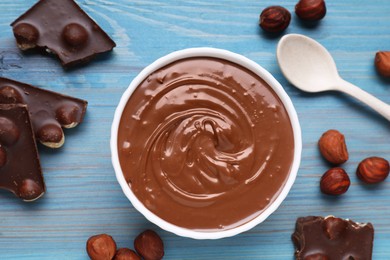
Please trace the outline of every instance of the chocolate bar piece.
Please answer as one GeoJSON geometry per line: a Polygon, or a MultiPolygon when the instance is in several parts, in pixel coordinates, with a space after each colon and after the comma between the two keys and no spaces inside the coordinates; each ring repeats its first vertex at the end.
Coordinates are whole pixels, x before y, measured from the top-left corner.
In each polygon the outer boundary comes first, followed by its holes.
{"type": "Polygon", "coordinates": [[[28,111],[26,105],[22,104],[0,104],[0,188],[8,190],[12,192],[20,198],[26,201],[32,201],[37,199],[43,195],[45,191],[45,186],[40,164],[33,131],[28,111]]]}
{"type": "Polygon", "coordinates": [[[295,255],[297,260],[368,260],[372,259],[372,254],[374,233],[374,229],[371,223],[362,224],[346,219],[346,220],[332,216],[325,217],[311,216],[303,217],[297,219],[295,232],[293,233],[292,238],[296,248],[295,255]]]}
{"type": "Polygon", "coordinates": [[[116,45],[114,41],[76,4],[73,0],[41,0],[11,24],[15,38],[20,49],[24,50],[34,48],[40,48],[47,49],[57,55],[61,61],[63,66],[70,66],[79,63],[83,63],[88,61],[97,54],[112,50],[116,45]]]}
{"type": "Polygon", "coordinates": [[[27,104],[36,138],[43,144],[52,148],[58,148],[63,145],[65,138],[61,126],[67,128],[71,128],[82,122],[84,116],[86,111],[87,101],[67,96],[54,92],[35,87],[27,84],[0,77],[0,104],[13,104],[20,103],[27,104]]]}

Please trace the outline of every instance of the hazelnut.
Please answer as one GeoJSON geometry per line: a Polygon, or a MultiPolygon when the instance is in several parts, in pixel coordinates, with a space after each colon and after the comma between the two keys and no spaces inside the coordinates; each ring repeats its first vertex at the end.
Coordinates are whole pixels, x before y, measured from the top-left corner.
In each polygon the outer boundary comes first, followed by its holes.
{"type": "Polygon", "coordinates": [[[141,260],[141,259],[134,251],[127,248],[122,248],[118,249],[113,259],[114,260],[141,260]]]}
{"type": "Polygon", "coordinates": [[[327,130],[321,137],[318,143],[320,152],[325,159],[331,163],[336,165],[341,164],[347,161],[349,157],[345,141],[344,135],[339,132],[340,131],[334,130],[327,130]]]}
{"type": "Polygon", "coordinates": [[[378,183],[383,181],[388,177],[389,173],[389,163],[386,159],[378,157],[369,157],[360,162],[357,169],[356,173],[359,178],[366,183],[371,184],[378,183]]]}
{"type": "Polygon", "coordinates": [[[326,8],[325,1],[323,0],[301,0],[296,4],[295,8],[295,12],[298,17],[303,20],[313,21],[317,21],[322,19],[326,14],[326,8]]]}
{"type": "Polygon", "coordinates": [[[30,179],[27,179],[23,180],[21,185],[19,186],[18,191],[18,196],[25,201],[33,201],[41,197],[44,193],[44,187],[43,187],[35,181],[30,179]]]}
{"type": "Polygon", "coordinates": [[[379,51],[381,52],[377,52],[375,58],[375,65],[378,72],[384,77],[390,77],[390,51],[379,51]]]}
{"type": "Polygon", "coordinates": [[[18,46],[23,50],[36,47],[36,44],[39,38],[39,32],[37,28],[33,25],[28,23],[19,23],[13,28],[13,32],[17,42],[18,46]]]}
{"type": "Polygon", "coordinates": [[[348,189],[350,185],[350,180],[348,175],[345,171],[344,169],[337,167],[331,169],[324,173],[324,174],[321,179],[320,184],[320,188],[323,193],[330,195],[340,195],[345,193],[348,189]]]}
{"type": "Polygon", "coordinates": [[[1,143],[5,145],[11,145],[15,143],[19,140],[20,136],[20,131],[17,125],[11,120],[5,117],[0,117],[0,143],[1,143]]]}
{"type": "Polygon", "coordinates": [[[42,144],[51,148],[57,148],[61,147],[64,143],[65,139],[64,134],[61,127],[56,124],[46,124],[39,129],[37,133],[37,136],[39,140],[42,144]]]}
{"type": "Polygon", "coordinates": [[[112,260],[116,252],[116,244],[112,237],[106,234],[98,234],[100,235],[96,235],[89,238],[86,244],[86,249],[89,256],[92,260],[112,260]]]}
{"type": "Polygon", "coordinates": [[[164,254],[164,247],[163,242],[160,237],[157,233],[151,230],[147,230],[138,235],[134,241],[134,245],[135,249],[138,253],[140,255],[146,260],[159,260],[163,258],[164,254]]]}
{"type": "Polygon", "coordinates": [[[14,88],[10,86],[4,86],[0,88],[0,103],[3,104],[8,104],[23,103],[23,99],[20,93],[14,88]]]}
{"type": "Polygon", "coordinates": [[[342,235],[347,228],[348,225],[347,222],[340,218],[332,217],[334,216],[328,216],[330,217],[326,217],[324,221],[324,226],[323,226],[325,233],[330,240],[332,240],[336,239],[342,235]]]}
{"type": "Polygon", "coordinates": [[[64,104],[56,110],[56,118],[61,125],[66,128],[72,128],[78,125],[77,121],[81,118],[81,112],[78,106],[73,104],[64,104]]]}
{"type": "Polygon", "coordinates": [[[305,257],[303,260],[329,260],[329,258],[325,255],[320,253],[316,253],[305,257]]]}
{"type": "Polygon", "coordinates": [[[272,32],[276,33],[284,31],[288,26],[290,22],[291,18],[291,15],[289,11],[283,7],[279,6],[271,6],[264,9],[261,14],[259,24],[262,29],[268,32],[272,32]]]}
{"type": "Polygon", "coordinates": [[[81,25],[76,23],[70,23],[64,27],[62,34],[63,39],[71,46],[74,47],[80,47],[86,44],[88,40],[88,33],[86,29],[81,25]]]}

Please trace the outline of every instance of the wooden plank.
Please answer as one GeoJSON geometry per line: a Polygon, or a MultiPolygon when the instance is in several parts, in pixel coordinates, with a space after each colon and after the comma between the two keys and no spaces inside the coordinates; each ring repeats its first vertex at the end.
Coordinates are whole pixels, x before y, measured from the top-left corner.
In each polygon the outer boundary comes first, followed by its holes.
{"type": "MultiPolygon", "coordinates": [[[[66,144],[61,150],[54,151],[39,147],[48,190],[44,198],[32,204],[22,203],[6,192],[0,192],[0,259],[86,259],[85,242],[89,236],[99,233],[110,233],[121,247],[132,247],[133,237],[146,228],[152,228],[162,235],[166,248],[166,259],[293,259],[293,246],[290,239],[297,216],[331,214],[362,222],[371,221],[375,228],[374,259],[390,259],[390,181],[374,186],[363,186],[354,173],[357,165],[364,157],[376,155],[390,159],[389,123],[357,101],[338,93],[306,94],[294,88],[282,76],[275,58],[276,45],[279,37],[267,37],[258,27],[258,16],[265,6],[277,4],[293,10],[296,1],[221,0],[217,1],[195,0],[81,0],[77,1],[114,39],[118,45],[112,53],[96,59],[87,66],[68,71],[63,69],[55,58],[38,54],[25,54],[17,50],[9,24],[33,4],[33,0],[2,0],[0,4],[0,76],[8,77],[88,100],[89,104],[86,121],[77,128],[66,132],[66,144]],[[303,135],[303,155],[298,177],[288,197],[278,210],[262,224],[243,234],[231,238],[213,241],[199,241],[180,237],[161,230],[150,223],[131,206],[118,185],[111,165],[109,148],[110,128],[116,104],[129,83],[143,68],[156,59],[172,51],[199,46],[217,47],[240,53],[262,65],[278,79],[292,99],[300,119],[303,135]],[[330,167],[320,157],[317,147],[317,140],[322,133],[331,128],[338,129],[346,135],[350,158],[344,166],[351,178],[352,185],[348,193],[339,198],[329,198],[319,193],[319,177],[330,167]]],[[[390,82],[378,77],[373,66],[375,51],[390,49],[390,2],[386,0],[365,1],[361,0],[327,0],[328,12],[324,20],[315,27],[304,26],[293,14],[290,26],[285,33],[302,33],[318,40],[329,49],[336,61],[342,77],[390,104],[390,82]]]]}

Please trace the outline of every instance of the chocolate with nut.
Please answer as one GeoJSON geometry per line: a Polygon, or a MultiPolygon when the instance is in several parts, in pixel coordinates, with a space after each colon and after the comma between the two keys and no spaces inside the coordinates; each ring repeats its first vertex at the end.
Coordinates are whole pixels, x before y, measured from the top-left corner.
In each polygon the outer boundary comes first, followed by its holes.
{"type": "Polygon", "coordinates": [[[30,85],[5,78],[0,77],[0,104],[14,104],[18,103],[27,104],[36,138],[43,144],[52,148],[57,148],[62,146],[65,138],[61,126],[67,128],[71,128],[82,122],[87,106],[87,101],[67,96],[54,92],[35,87],[30,85]]]}
{"type": "Polygon", "coordinates": [[[296,248],[295,254],[297,260],[308,260],[313,259],[330,260],[334,259],[347,260],[368,260],[372,259],[372,254],[374,233],[374,229],[371,223],[362,224],[353,222],[352,220],[338,218],[331,216],[325,217],[310,216],[306,217],[301,217],[297,219],[295,232],[293,233],[292,238],[296,248]]]}
{"type": "Polygon", "coordinates": [[[70,66],[79,63],[83,63],[88,61],[97,54],[112,50],[116,45],[114,41],[72,0],[41,0],[11,24],[18,46],[23,50],[35,48],[40,48],[45,49],[56,54],[61,61],[63,66],[70,66]]]}
{"type": "Polygon", "coordinates": [[[37,199],[43,195],[45,191],[45,186],[40,164],[33,131],[28,111],[26,105],[22,104],[0,104],[0,188],[8,190],[15,194],[18,197],[26,201],[32,201],[37,199]]]}

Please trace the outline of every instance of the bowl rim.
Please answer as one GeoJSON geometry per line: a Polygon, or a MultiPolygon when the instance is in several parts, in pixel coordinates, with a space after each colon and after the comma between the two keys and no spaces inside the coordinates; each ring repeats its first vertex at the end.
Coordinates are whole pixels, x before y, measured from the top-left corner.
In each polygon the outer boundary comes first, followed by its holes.
{"type": "Polygon", "coordinates": [[[176,235],[196,239],[218,239],[233,236],[249,230],[261,223],[271,215],[281,204],[287,196],[295,181],[301,160],[302,144],[301,129],[296,111],[291,100],[279,82],[265,69],[255,62],[239,54],[227,50],[208,47],[199,47],[197,48],[189,48],[172,52],[156,60],[141,71],[132,81],[128,87],[124,92],[115,111],[114,117],[111,128],[111,137],[110,142],[111,158],[116,177],[124,193],[136,210],[138,210],[147,219],[161,228],[176,235]],[[292,127],[294,140],[294,156],[289,175],[285,184],[277,197],[261,214],[244,224],[231,229],[219,231],[201,231],[188,229],[174,225],[159,217],[146,208],[138,199],[134,194],[126,181],[119,162],[117,140],[119,127],[121,116],[126,105],[133,92],[140,84],[145,79],[153,72],[175,61],[194,57],[209,57],[222,59],[233,62],[246,68],[258,75],[273,89],[284,105],[289,116],[292,127]]]}

